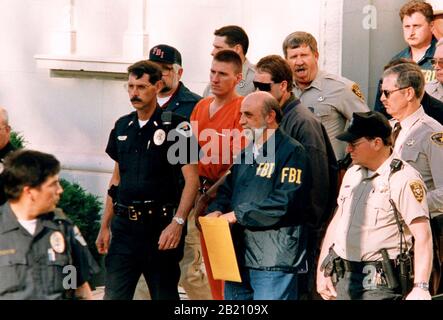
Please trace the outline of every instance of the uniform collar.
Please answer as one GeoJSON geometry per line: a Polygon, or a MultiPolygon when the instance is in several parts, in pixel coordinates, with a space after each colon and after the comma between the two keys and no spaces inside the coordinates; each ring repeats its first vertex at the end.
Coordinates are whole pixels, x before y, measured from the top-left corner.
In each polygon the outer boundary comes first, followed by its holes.
{"type": "MultiPolygon", "coordinates": [[[[17,219],[16,215],[13,212],[8,201],[4,205],[0,207],[0,233],[4,233],[15,230],[20,228],[21,226],[17,219]]],[[[34,236],[35,236],[45,227],[50,228],[48,229],[58,230],[57,223],[56,225],[53,221],[54,214],[52,212],[47,214],[41,215],[37,218],[37,225],[34,236]]]]}
{"type": "Polygon", "coordinates": [[[382,164],[379,168],[377,168],[370,176],[369,170],[365,167],[361,166],[356,170],[361,172],[363,180],[371,180],[377,177],[378,176],[382,176],[389,175],[389,171],[391,170],[390,165],[393,159],[396,158],[400,158],[397,154],[393,152],[382,164]]]}
{"type": "Polygon", "coordinates": [[[254,71],[254,65],[250,63],[248,59],[246,57],[244,64],[243,62],[242,71],[243,79],[246,79],[247,73],[248,75],[249,70],[254,71]]]}
{"type": "Polygon", "coordinates": [[[322,91],[322,80],[326,72],[322,71],[323,70],[318,69],[316,76],[309,86],[302,90],[295,84],[298,90],[305,91],[313,87],[321,91],[322,91]]]}
{"type": "MultiPolygon", "coordinates": [[[[413,125],[419,120],[422,119],[425,114],[424,110],[422,106],[420,106],[417,110],[406,118],[401,121],[400,122],[401,126],[401,130],[405,131],[403,132],[408,132],[413,125]]],[[[391,122],[394,126],[397,121],[393,120],[395,121],[391,122]]]]}
{"type": "Polygon", "coordinates": [[[7,201],[4,205],[0,207],[0,233],[5,233],[19,228],[21,226],[20,225],[17,219],[10,206],[9,201],[7,201]]]}

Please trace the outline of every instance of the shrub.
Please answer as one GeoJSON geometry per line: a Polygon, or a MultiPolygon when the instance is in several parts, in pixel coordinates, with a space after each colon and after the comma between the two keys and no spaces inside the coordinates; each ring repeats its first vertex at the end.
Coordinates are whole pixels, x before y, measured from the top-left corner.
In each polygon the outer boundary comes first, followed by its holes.
{"type": "Polygon", "coordinates": [[[18,149],[24,148],[26,142],[22,134],[18,132],[14,131],[11,131],[10,141],[13,146],[18,149]]]}

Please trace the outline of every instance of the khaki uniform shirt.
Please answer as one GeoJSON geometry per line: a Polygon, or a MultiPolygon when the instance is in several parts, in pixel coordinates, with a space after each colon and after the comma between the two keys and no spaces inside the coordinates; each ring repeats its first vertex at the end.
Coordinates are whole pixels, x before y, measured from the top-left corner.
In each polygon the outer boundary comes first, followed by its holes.
{"type": "Polygon", "coordinates": [[[441,83],[436,79],[433,80],[425,85],[425,89],[428,94],[441,101],[443,101],[443,84],[441,83]]]}
{"type": "MultiPolygon", "coordinates": [[[[421,175],[429,191],[427,195],[427,200],[432,218],[443,213],[443,126],[434,119],[426,115],[422,107],[401,122],[402,129],[400,131],[394,147],[395,152],[400,155],[401,159],[406,161],[416,169],[421,175]]],[[[391,119],[391,125],[394,126],[396,121],[391,119]]]]}
{"type": "Polygon", "coordinates": [[[323,71],[319,71],[316,77],[310,85],[302,91],[296,84],[293,91],[295,95],[300,98],[304,105],[308,107],[320,120],[324,126],[327,132],[334,150],[337,160],[343,159],[345,153],[346,143],[336,139],[336,136],[344,131],[348,120],[351,120],[353,112],[365,112],[369,110],[357,84],[343,77],[327,73],[323,71]]]}
{"type": "MultiPolygon", "coordinates": [[[[254,88],[253,82],[255,75],[255,66],[252,64],[246,59],[244,63],[243,62],[242,73],[242,80],[238,83],[236,87],[236,91],[239,95],[244,96],[245,96],[255,91],[255,86],[254,88]]],[[[213,95],[210,89],[210,84],[208,84],[204,91],[203,96],[204,97],[211,96],[213,95]]]]}
{"type": "MultiPolygon", "coordinates": [[[[370,261],[381,260],[380,249],[386,248],[392,260],[400,253],[399,242],[399,230],[389,198],[393,200],[398,210],[400,219],[408,226],[417,217],[428,217],[428,211],[424,184],[418,172],[405,162],[403,168],[389,176],[391,171],[390,164],[394,158],[399,159],[398,155],[393,154],[374,172],[370,172],[365,168],[354,164],[345,174],[341,187],[338,199],[338,208],[336,214],[340,216],[336,228],[334,236],[334,251],[342,258],[353,261],[370,261]]],[[[407,226],[404,230],[409,249],[412,244],[412,236],[407,226]]]]}

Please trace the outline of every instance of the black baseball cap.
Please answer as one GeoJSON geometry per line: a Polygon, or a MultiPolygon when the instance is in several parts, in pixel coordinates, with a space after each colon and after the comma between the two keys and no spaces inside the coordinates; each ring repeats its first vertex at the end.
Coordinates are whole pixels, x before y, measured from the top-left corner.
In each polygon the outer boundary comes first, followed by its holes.
{"type": "Polygon", "coordinates": [[[336,136],[337,139],[342,141],[351,142],[356,140],[362,137],[379,137],[383,139],[388,138],[391,134],[392,129],[387,119],[384,115],[379,112],[375,111],[370,111],[368,112],[354,112],[349,126],[346,131],[336,136]]]}
{"type": "Polygon", "coordinates": [[[170,64],[177,64],[182,65],[182,60],[180,52],[175,48],[171,46],[163,44],[160,44],[155,46],[150,50],[149,55],[149,60],[155,62],[165,63],[170,64]]]}

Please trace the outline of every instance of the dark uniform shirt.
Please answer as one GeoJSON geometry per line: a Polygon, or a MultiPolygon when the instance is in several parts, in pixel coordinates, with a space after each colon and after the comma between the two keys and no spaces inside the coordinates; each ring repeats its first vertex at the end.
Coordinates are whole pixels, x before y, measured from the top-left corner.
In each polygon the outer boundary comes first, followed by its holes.
{"type": "Polygon", "coordinates": [[[275,147],[270,143],[272,137],[263,145],[263,150],[254,161],[250,164],[253,158],[253,149],[250,144],[237,158],[235,162],[242,161],[241,164],[234,164],[224,183],[218,190],[215,201],[210,204],[207,212],[220,211],[226,213],[233,210],[237,219],[237,223],[233,225],[232,232],[235,249],[240,266],[265,270],[277,270],[294,272],[303,260],[306,251],[304,231],[300,224],[301,216],[304,205],[304,194],[309,188],[309,179],[307,157],[306,152],[301,144],[284,133],[281,129],[277,129],[275,135],[275,147]],[[273,162],[265,158],[275,150],[275,156],[273,162]]]}
{"type": "MultiPolygon", "coordinates": [[[[431,59],[433,58],[436,48],[435,46],[437,41],[433,36],[430,47],[427,50],[425,54],[417,63],[423,73],[425,79],[425,83],[428,83],[434,80],[436,76],[436,72],[433,67],[431,63],[431,59]]],[[[381,96],[380,86],[382,81],[379,81],[379,86],[378,84],[376,98],[374,104],[374,110],[381,112],[388,116],[388,119],[391,118],[386,112],[384,106],[380,100],[381,96]]],[[[407,47],[392,58],[391,61],[393,61],[397,59],[404,58],[411,60],[412,58],[412,54],[410,48],[411,47],[407,47]]]]}
{"type": "Polygon", "coordinates": [[[154,201],[161,204],[171,204],[178,205],[180,199],[182,188],[179,184],[177,178],[181,169],[181,164],[172,165],[168,159],[168,149],[173,143],[167,139],[168,131],[161,121],[162,110],[158,107],[146,125],[140,128],[136,111],[118,119],[110,135],[106,152],[119,165],[120,181],[117,193],[117,202],[126,205],[131,205],[133,201],[154,201]]]}
{"type": "Polygon", "coordinates": [[[189,119],[192,112],[197,102],[201,100],[202,97],[191,91],[180,81],[177,89],[168,101],[160,107],[164,110],[173,112],[185,117],[185,118],[189,119]]]}
{"type": "Polygon", "coordinates": [[[23,228],[12,211],[10,205],[7,203],[0,207],[0,299],[14,300],[35,299],[62,299],[66,291],[62,284],[73,285],[76,278],[77,287],[88,281],[92,273],[98,271],[97,266],[93,260],[84,240],[77,228],[66,218],[51,213],[43,215],[37,218],[37,223],[35,234],[31,235],[27,230],[23,228]]]}

